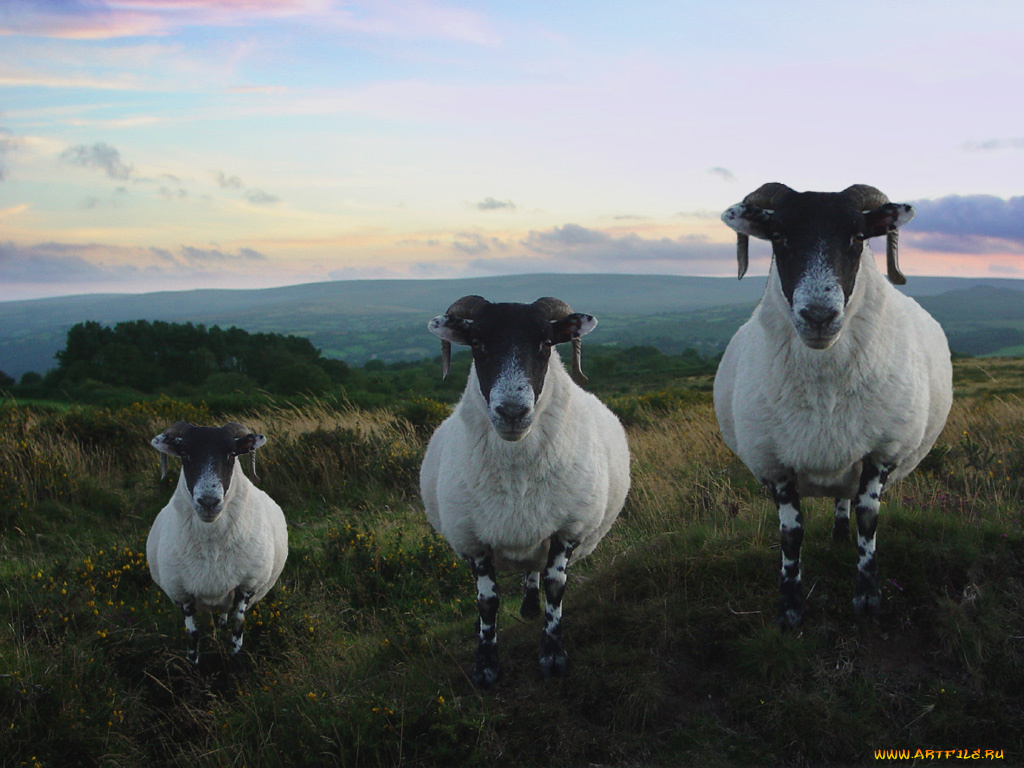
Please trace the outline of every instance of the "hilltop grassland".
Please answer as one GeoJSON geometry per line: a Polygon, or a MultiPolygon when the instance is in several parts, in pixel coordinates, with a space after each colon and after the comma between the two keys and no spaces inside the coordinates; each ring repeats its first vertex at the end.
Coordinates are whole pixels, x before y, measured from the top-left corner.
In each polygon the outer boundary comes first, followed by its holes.
{"type": "Polygon", "coordinates": [[[774,624],[779,554],[774,506],[720,440],[708,394],[681,381],[667,390],[606,397],[628,427],[633,455],[633,489],[620,519],[594,554],[572,566],[564,605],[569,674],[563,681],[543,682],[536,666],[540,625],[518,618],[519,578],[505,575],[499,633],[503,675],[494,693],[478,694],[467,679],[474,648],[475,599],[469,570],[427,526],[416,490],[425,440],[448,407],[424,398],[392,410],[363,411],[326,401],[223,414],[166,398],[115,409],[84,407],[56,410],[7,404],[0,409],[0,760],[2,766],[583,765],[857,765],[875,763],[875,750],[1002,750],[1002,765],[1024,762],[1024,413],[1024,361],[967,359],[955,362],[957,398],[941,440],[916,473],[886,492],[877,538],[884,611],[877,622],[859,622],[852,613],[855,545],[832,542],[830,501],[805,502],[804,574],[807,619],[801,630],[781,633],[774,624]],[[158,479],[158,456],[147,441],[178,418],[206,424],[237,420],[269,436],[257,457],[259,482],[286,510],[291,554],[278,586],[249,613],[241,674],[229,666],[230,638],[203,617],[199,671],[186,665],[181,616],[150,579],[144,556],[148,526],[171,494],[177,478],[158,479]]]}

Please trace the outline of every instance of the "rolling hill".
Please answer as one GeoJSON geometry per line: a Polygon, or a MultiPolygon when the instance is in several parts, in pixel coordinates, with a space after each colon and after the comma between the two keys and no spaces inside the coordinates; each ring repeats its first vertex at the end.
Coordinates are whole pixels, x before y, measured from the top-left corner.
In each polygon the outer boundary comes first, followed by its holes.
{"type": "MultiPolygon", "coordinates": [[[[527,300],[551,294],[599,317],[602,326],[592,342],[622,345],[652,345],[670,353],[691,347],[708,354],[719,352],[759,299],[764,287],[764,278],[735,279],[668,276],[537,274],[465,279],[336,281],[258,290],[205,290],[135,294],[99,294],[0,303],[0,370],[17,378],[27,371],[43,372],[55,366],[54,353],[63,347],[67,328],[89,319],[111,325],[120,321],[141,319],[240,327],[251,332],[275,332],[304,336],[327,354],[357,365],[374,358],[387,362],[417,359],[437,354],[437,341],[423,330],[426,322],[460,296],[476,292],[492,300],[527,300]]],[[[905,288],[945,326],[954,350],[966,354],[1024,354],[1024,280],[916,277],[905,288]]]]}

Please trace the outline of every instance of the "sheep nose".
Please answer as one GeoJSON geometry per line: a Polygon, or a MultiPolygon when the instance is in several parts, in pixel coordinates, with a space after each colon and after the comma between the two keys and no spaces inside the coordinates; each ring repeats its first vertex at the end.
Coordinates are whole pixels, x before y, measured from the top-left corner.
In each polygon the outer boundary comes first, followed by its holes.
{"type": "Polygon", "coordinates": [[[495,411],[500,418],[507,423],[516,423],[522,420],[527,414],[529,409],[526,405],[518,404],[503,404],[496,406],[495,411]]]}
{"type": "Polygon", "coordinates": [[[800,316],[812,327],[816,329],[822,330],[827,328],[833,324],[838,315],[838,310],[829,307],[811,306],[799,310],[800,316]]]}
{"type": "Polygon", "coordinates": [[[218,497],[210,495],[204,495],[194,499],[203,512],[211,515],[217,511],[221,503],[221,499],[218,497]]]}

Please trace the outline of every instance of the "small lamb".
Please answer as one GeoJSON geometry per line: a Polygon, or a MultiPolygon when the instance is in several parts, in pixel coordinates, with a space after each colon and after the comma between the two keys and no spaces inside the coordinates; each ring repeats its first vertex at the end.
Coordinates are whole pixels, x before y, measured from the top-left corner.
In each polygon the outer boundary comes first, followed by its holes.
{"type": "Polygon", "coordinates": [[[288,554],[288,533],[282,509],[264,492],[253,485],[245,475],[236,457],[257,450],[267,439],[234,422],[220,427],[201,427],[178,421],[150,442],[161,454],[162,477],[166,475],[166,455],[179,456],[182,467],[176,491],[154,521],[147,542],[147,558],[153,579],[174,602],[184,615],[188,644],[188,660],[197,666],[199,633],[195,619],[196,611],[221,612],[221,626],[227,626],[229,610],[233,619],[233,659],[242,648],[245,612],[268,592],[280,576],[288,554]]]}
{"type": "Polygon", "coordinates": [[[471,681],[479,688],[491,688],[499,676],[495,625],[499,602],[495,573],[499,570],[527,570],[526,590],[520,613],[527,618],[538,615],[542,571],[547,614],[541,639],[540,664],[545,676],[562,676],[568,659],[562,639],[561,615],[568,563],[593,551],[622,509],[629,486],[629,454],[625,432],[617,418],[597,399],[572,381],[552,346],[573,341],[573,378],[583,379],[579,366],[579,337],[596,327],[594,317],[574,312],[561,300],[545,298],[531,304],[491,303],[478,296],[466,296],[430,322],[427,329],[442,339],[442,368],[447,374],[451,342],[471,347],[473,360],[464,394],[450,417],[439,426],[431,439],[421,468],[421,490],[430,523],[470,566],[476,580],[478,611],[478,643],[471,681]]]}

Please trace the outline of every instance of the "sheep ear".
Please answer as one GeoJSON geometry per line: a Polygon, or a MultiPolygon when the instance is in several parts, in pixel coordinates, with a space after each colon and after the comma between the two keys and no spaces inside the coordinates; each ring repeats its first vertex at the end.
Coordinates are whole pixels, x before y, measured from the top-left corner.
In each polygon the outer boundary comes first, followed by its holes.
{"type": "Polygon", "coordinates": [[[596,327],[598,321],[592,315],[581,313],[573,313],[560,320],[552,322],[553,342],[557,344],[568,342],[588,333],[596,327]]]}
{"type": "Polygon", "coordinates": [[[181,438],[168,436],[164,432],[151,439],[151,445],[161,452],[160,460],[161,480],[167,477],[168,466],[167,457],[169,454],[180,458],[181,448],[181,438]]]}
{"type": "Polygon", "coordinates": [[[774,230],[774,216],[772,211],[746,203],[739,203],[729,208],[721,214],[721,219],[725,224],[740,234],[770,240],[774,230]]]}
{"type": "Polygon", "coordinates": [[[865,222],[865,236],[869,238],[882,236],[898,228],[913,219],[916,214],[915,209],[909,204],[886,203],[864,214],[865,222]]]}
{"type": "Polygon", "coordinates": [[[249,453],[263,446],[266,442],[266,437],[261,434],[255,434],[251,433],[235,440],[235,455],[241,455],[249,453]]]}
{"type": "Polygon", "coordinates": [[[426,325],[429,331],[443,340],[452,343],[469,346],[472,341],[472,335],[473,321],[452,315],[445,314],[434,318],[426,325]]]}
{"type": "Polygon", "coordinates": [[[164,432],[151,439],[151,445],[163,454],[171,455],[180,457],[181,453],[181,438],[177,437],[169,437],[164,432]]]}

